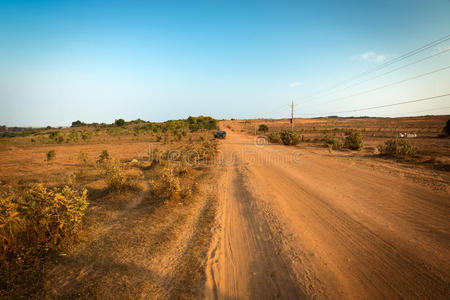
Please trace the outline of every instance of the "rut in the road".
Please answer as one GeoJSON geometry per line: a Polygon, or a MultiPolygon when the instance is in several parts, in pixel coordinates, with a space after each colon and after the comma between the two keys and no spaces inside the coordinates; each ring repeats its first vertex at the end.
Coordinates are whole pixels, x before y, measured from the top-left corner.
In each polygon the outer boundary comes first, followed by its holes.
{"type": "Polygon", "coordinates": [[[247,187],[245,171],[240,167],[232,167],[225,170],[223,185],[225,192],[222,199],[224,218],[220,246],[213,250],[211,256],[220,256],[220,260],[208,270],[211,283],[212,294],[208,296],[220,299],[238,298],[261,299],[274,299],[279,298],[302,299],[306,297],[304,286],[300,284],[292,267],[291,260],[284,253],[282,232],[273,228],[274,220],[269,220],[270,216],[258,205],[258,201],[247,187]]]}

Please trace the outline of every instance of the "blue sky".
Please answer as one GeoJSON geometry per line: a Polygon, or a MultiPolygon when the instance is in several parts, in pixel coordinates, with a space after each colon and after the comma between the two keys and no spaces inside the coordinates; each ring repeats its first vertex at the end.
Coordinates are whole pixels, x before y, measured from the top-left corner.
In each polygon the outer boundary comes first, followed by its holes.
{"type": "MultiPolygon", "coordinates": [[[[446,0],[426,1],[230,1],[215,0],[195,1],[0,1],[0,124],[29,126],[68,125],[75,120],[111,123],[117,118],[159,121],[203,114],[219,118],[287,117],[289,112],[288,103],[295,100],[297,116],[319,116],[323,114],[392,103],[448,93],[450,89],[450,73],[449,69],[374,92],[342,100],[337,99],[450,65],[450,51],[379,78],[326,96],[309,99],[309,95],[433,41],[450,34],[450,2],[446,0]]],[[[450,97],[376,110],[353,113],[357,115],[392,116],[433,113],[450,114],[450,97]]],[[[374,74],[378,74],[450,48],[448,41],[374,74]]]]}

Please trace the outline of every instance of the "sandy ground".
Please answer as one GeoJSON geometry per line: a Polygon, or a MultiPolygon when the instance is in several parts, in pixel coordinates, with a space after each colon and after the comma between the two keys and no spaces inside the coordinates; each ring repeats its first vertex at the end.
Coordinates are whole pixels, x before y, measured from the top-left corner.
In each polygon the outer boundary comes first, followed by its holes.
{"type": "Polygon", "coordinates": [[[218,225],[207,263],[207,279],[204,292],[207,299],[254,299],[337,298],[341,299],[406,298],[426,298],[443,299],[449,296],[450,260],[450,224],[449,181],[448,174],[434,171],[406,169],[371,159],[363,159],[338,152],[329,153],[327,149],[292,147],[277,145],[255,146],[253,138],[229,131],[220,148],[223,159],[220,168],[218,225]]]}

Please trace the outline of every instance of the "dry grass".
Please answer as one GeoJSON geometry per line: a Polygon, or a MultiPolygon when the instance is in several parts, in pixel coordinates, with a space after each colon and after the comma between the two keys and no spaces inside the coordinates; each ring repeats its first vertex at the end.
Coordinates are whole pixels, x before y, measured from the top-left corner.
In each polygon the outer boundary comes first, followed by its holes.
{"type": "MultiPolygon", "coordinates": [[[[434,116],[391,118],[328,118],[306,119],[296,119],[294,123],[294,129],[298,134],[303,136],[303,146],[321,147],[330,145],[334,149],[340,149],[345,145],[346,134],[357,131],[361,133],[364,143],[360,155],[377,157],[378,147],[384,145],[386,141],[397,138],[399,132],[417,133],[417,138],[408,139],[409,143],[418,151],[413,159],[409,159],[408,162],[422,165],[428,167],[442,169],[450,169],[450,157],[448,149],[450,149],[450,139],[442,134],[450,116],[444,115],[442,116],[434,116]]],[[[237,132],[243,132],[253,135],[260,124],[266,124],[269,128],[267,135],[275,142],[279,142],[279,132],[290,127],[290,119],[254,119],[252,120],[242,120],[226,121],[222,123],[223,126],[237,132]]]]}
{"type": "MultiPolygon", "coordinates": [[[[51,139],[35,137],[32,143],[31,137],[0,139],[0,183],[3,189],[9,186],[15,186],[21,189],[37,182],[45,195],[69,192],[63,186],[68,183],[73,191],[83,191],[80,197],[86,197],[90,203],[82,222],[83,228],[74,244],[49,251],[50,247],[44,247],[28,255],[21,264],[13,263],[6,257],[1,261],[0,296],[13,298],[26,297],[111,298],[128,298],[181,297],[183,291],[189,290],[192,296],[203,277],[202,256],[207,250],[210,236],[209,232],[214,218],[214,197],[203,191],[205,184],[213,179],[210,168],[198,168],[197,164],[213,160],[217,146],[215,141],[211,141],[212,132],[181,130],[165,133],[166,139],[158,142],[157,135],[149,132],[141,133],[130,128],[121,128],[119,133],[99,134],[88,128],[84,135],[73,133],[72,129],[63,129],[51,139]],[[50,162],[43,161],[50,150],[54,150],[55,156],[50,162]],[[105,149],[109,155],[100,162],[96,162],[105,149]],[[189,284],[181,289],[175,283],[185,281],[189,284]],[[64,136],[64,142],[58,143],[60,136],[64,136]],[[9,269],[2,268],[9,263],[9,269]],[[177,158],[172,153],[180,153],[177,158]],[[194,153],[195,159],[189,159],[194,153]]],[[[14,207],[9,207],[5,201],[2,205],[4,219],[14,215],[14,207]]],[[[32,232],[18,223],[16,231],[7,231],[18,237],[18,232],[32,232]]],[[[49,240],[57,245],[62,244],[57,238],[49,240]]],[[[45,196],[54,204],[56,196],[45,196]]],[[[1,221],[9,227],[16,223],[1,221]]],[[[16,258],[19,251],[14,251],[16,258]]]]}

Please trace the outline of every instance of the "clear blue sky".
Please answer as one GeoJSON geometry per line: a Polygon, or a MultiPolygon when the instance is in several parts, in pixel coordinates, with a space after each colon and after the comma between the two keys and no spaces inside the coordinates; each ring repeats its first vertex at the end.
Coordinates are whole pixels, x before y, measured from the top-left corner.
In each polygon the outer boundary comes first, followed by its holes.
{"type": "MultiPolygon", "coordinates": [[[[112,123],[117,118],[159,121],[203,114],[219,118],[282,117],[289,115],[288,103],[294,99],[298,116],[316,116],[325,113],[397,102],[450,92],[449,69],[422,78],[342,101],[331,101],[337,98],[373,88],[450,65],[450,51],[380,78],[325,97],[309,100],[306,96],[428,43],[450,34],[450,2],[446,0],[414,1],[226,1],[219,0],[197,1],[30,1],[0,1],[0,125],[68,125],[75,120],[112,123]]],[[[402,114],[450,113],[450,97],[435,100],[365,112],[355,115],[398,115],[402,114]]],[[[401,62],[396,67],[449,48],[449,41],[401,62]]]]}

